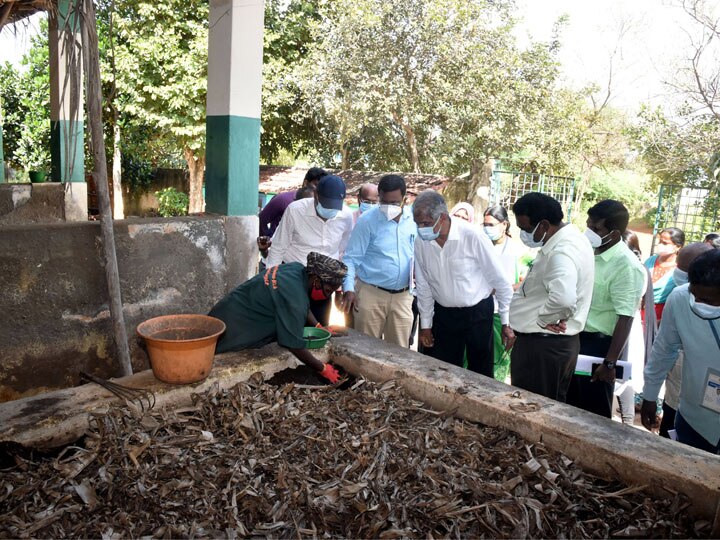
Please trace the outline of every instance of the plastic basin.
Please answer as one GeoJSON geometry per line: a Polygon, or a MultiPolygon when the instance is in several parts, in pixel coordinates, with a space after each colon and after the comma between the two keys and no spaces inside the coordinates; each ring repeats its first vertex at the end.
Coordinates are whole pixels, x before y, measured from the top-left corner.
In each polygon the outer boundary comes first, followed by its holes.
{"type": "Polygon", "coordinates": [[[307,349],[318,349],[323,347],[331,336],[330,332],[321,328],[311,327],[304,327],[303,335],[307,349]]]}
{"type": "Polygon", "coordinates": [[[157,317],[141,323],[137,328],[137,332],[146,342],[151,365],[155,377],[164,382],[174,384],[186,384],[202,381],[208,376],[212,368],[217,339],[225,330],[225,323],[218,319],[204,315],[183,314],[157,317]]]}

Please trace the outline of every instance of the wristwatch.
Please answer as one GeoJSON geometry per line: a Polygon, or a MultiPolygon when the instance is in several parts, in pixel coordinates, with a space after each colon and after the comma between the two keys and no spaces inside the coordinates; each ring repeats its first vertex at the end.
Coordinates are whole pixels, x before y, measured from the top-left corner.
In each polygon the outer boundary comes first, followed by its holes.
{"type": "Polygon", "coordinates": [[[615,360],[611,362],[607,361],[602,362],[604,363],[605,367],[606,367],[611,370],[612,370],[615,368],[616,364],[615,360]]]}

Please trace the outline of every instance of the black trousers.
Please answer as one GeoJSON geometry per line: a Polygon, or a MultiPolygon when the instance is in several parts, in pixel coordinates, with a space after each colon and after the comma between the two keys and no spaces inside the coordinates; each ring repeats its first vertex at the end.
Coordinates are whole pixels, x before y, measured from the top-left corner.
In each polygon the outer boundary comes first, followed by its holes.
{"type": "Polygon", "coordinates": [[[659,429],[659,436],[670,439],[669,430],[674,429],[676,418],[677,411],[666,403],[663,401],[662,409],[663,413],[662,418],[659,429]]]}
{"type": "MultiPolygon", "coordinates": [[[[568,392],[567,403],[574,406],[607,418],[612,418],[612,409],[614,385],[603,381],[591,382],[591,376],[573,374],[568,392]]],[[[580,332],[580,354],[602,358],[606,357],[613,337],[598,333],[580,332]]]]}
{"type": "Polygon", "coordinates": [[[512,385],[547,397],[562,402],[566,401],[567,393],[580,349],[580,341],[578,335],[571,336],[536,333],[516,333],[516,340],[511,353],[511,381],[512,385]]]}
{"type": "Polygon", "coordinates": [[[494,305],[492,295],[474,306],[462,308],[447,308],[435,302],[432,332],[434,340],[434,347],[423,350],[425,354],[454,365],[462,367],[466,350],[468,361],[468,368],[473,371],[493,378],[494,355],[493,350],[493,321],[494,305]]]}

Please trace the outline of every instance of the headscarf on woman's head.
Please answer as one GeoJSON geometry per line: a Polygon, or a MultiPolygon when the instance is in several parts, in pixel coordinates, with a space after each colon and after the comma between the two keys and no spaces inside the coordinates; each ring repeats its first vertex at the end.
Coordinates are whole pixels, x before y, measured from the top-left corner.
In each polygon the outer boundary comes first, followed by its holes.
{"type": "Polygon", "coordinates": [[[325,283],[337,287],[341,286],[347,273],[347,267],[344,263],[332,258],[316,252],[310,252],[307,257],[307,272],[318,277],[325,283]]]}
{"type": "Polygon", "coordinates": [[[455,217],[457,210],[465,210],[468,216],[468,223],[474,223],[474,216],[475,212],[473,206],[466,202],[460,202],[454,206],[451,210],[450,215],[455,217]]]}

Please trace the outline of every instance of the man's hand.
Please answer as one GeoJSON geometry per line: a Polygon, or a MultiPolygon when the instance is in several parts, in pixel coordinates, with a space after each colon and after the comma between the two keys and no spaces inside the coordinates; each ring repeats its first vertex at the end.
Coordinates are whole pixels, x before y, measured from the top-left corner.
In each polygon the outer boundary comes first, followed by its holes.
{"type": "Polygon", "coordinates": [[[351,309],[356,312],[358,311],[358,306],[355,292],[349,291],[343,292],[342,307],[342,311],[345,313],[349,313],[351,309]]]}
{"type": "Polygon", "coordinates": [[[432,332],[432,330],[428,328],[429,329],[421,329],[419,333],[419,340],[420,344],[424,347],[430,348],[434,346],[434,338],[432,332]]]}
{"type": "Polygon", "coordinates": [[[501,330],[502,342],[506,351],[508,351],[512,348],[516,338],[514,333],[512,329],[507,325],[503,325],[501,330]]]}
{"type": "Polygon", "coordinates": [[[654,401],[643,400],[641,408],[641,421],[643,426],[650,431],[653,431],[658,428],[657,411],[657,403],[654,401]]]}
{"type": "Polygon", "coordinates": [[[330,382],[330,383],[335,384],[339,381],[340,377],[339,373],[333,366],[329,364],[325,364],[323,369],[319,374],[330,382]]]}
{"type": "Polygon", "coordinates": [[[603,362],[595,370],[592,377],[591,382],[606,382],[612,384],[615,382],[616,376],[615,372],[615,368],[611,369],[607,367],[603,362]]]}
{"type": "Polygon", "coordinates": [[[257,239],[257,244],[260,251],[263,257],[267,257],[268,251],[272,244],[272,240],[267,236],[259,236],[257,239]]]}
{"type": "Polygon", "coordinates": [[[551,332],[557,334],[565,333],[567,329],[567,323],[565,320],[561,320],[556,323],[547,325],[543,328],[551,332]]]}

